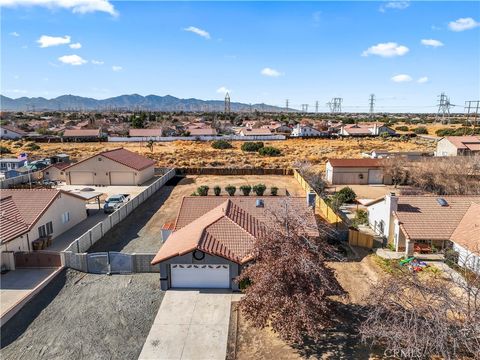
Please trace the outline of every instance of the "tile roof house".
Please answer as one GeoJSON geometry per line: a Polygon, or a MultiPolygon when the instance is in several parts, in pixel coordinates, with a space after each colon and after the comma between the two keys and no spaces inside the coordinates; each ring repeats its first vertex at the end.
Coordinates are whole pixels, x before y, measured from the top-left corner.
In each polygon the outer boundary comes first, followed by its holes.
{"type": "Polygon", "coordinates": [[[146,157],[122,148],[104,151],[70,165],[64,169],[67,184],[72,185],[139,185],[151,179],[154,175],[154,169],[155,161],[146,157]]]}
{"type": "Polygon", "coordinates": [[[326,180],[333,185],[342,184],[358,184],[362,185],[373,184],[391,184],[391,180],[390,177],[384,175],[383,163],[381,159],[373,159],[364,158],[360,159],[328,159],[326,165],[326,180]]]}
{"type": "Polygon", "coordinates": [[[60,181],[66,181],[66,179],[64,169],[70,165],[69,163],[63,162],[59,162],[52,164],[45,168],[41,170],[43,175],[43,179],[47,180],[60,181]]]}
{"type": "Polygon", "coordinates": [[[464,266],[468,255],[476,261],[478,266],[477,270],[480,271],[480,196],[437,196],[433,195],[415,196],[396,196],[392,194],[366,204],[368,211],[370,225],[376,233],[382,235],[392,243],[397,251],[404,251],[408,257],[415,252],[428,251],[435,249],[443,250],[451,247],[460,254],[459,263],[464,266]]]}
{"type": "Polygon", "coordinates": [[[276,215],[281,217],[287,207],[290,216],[303,219],[305,236],[317,237],[319,234],[313,212],[308,206],[304,198],[288,197],[233,197],[209,196],[205,197],[184,197],[174,225],[165,226],[162,232],[169,231],[170,234],[152,261],[152,264],[160,264],[162,290],[172,287],[197,287],[238,288],[233,281],[239,274],[243,265],[252,260],[252,253],[255,241],[272,227],[279,227],[279,220],[276,215]]]}
{"type": "Polygon", "coordinates": [[[22,130],[19,129],[11,126],[3,125],[1,126],[0,127],[0,138],[5,139],[16,139],[24,137],[28,134],[22,130]]]}
{"type": "Polygon", "coordinates": [[[53,239],[86,218],[86,210],[84,198],[65,191],[53,189],[2,189],[0,197],[0,252],[7,251],[29,251],[33,249],[32,242],[40,238],[51,236],[53,239]]]}
{"type": "Polygon", "coordinates": [[[239,135],[242,136],[269,136],[273,134],[269,128],[255,128],[245,127],[247,128],[243,128],[239,131],[239,135]]]}
{"type": "Polygon", "coordinates": [[[66,140],[77,141],[87,141],[91,140],[91,141],[100,139],[103,135],[101,129],[65,129],[62,138],[66,140]]]}
{"type": "Polygon", "coordinates": [[[391,135],[395,135],[396,133],[394,130],[388,127],[383,124],[375,122],[376,123],[365,123],[349,124],[343,125],[340,129],[339,134],[343,136],[356,136],[360,137],[365,136],[378,136],[384,133],[387,133],[391,135]]]}
{"type": "Polygon", "coordinates": [[[437,142],[437,146],[435,154],[437,156],[452,156],[467,155],[480,154],[480,136],[448,136],[443,138],[437,142]]]}
{"type": "Polygon", "coordinates": [[[161,137],[162,135],[162,129],[160,128],[158,129],[129,129],[129,136],[132,137],[143,137],[150,138],[161,137]]]}
{"type": "Polygon", "coordinates": [[[217,133],[216,129],[208,127],[197,128],[193,127],[189,127],[187,130],[190,134],[190,136],[215,136],[218,134],[217,133]]]}

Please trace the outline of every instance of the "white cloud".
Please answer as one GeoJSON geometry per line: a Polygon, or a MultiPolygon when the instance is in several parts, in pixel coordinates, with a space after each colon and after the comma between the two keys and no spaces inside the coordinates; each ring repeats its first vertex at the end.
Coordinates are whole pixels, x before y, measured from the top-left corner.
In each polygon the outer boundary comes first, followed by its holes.
{"type": "Polygon", "coordinates": [[[406,74],[399,74],[392,77],[391,80],[398,83],[404,82],[408,82],[412,81],[412,77],[406,74]]]}
{"type": "Polygon", "coordinates": [[[37,43],[39,43],[41,48],[43,48],[60,45],[69,44],[71,40],[71,37],[66,35],[63,37],[56,37],[52,36],[42,35],[37,41],[37,43]]]}
{"type": "Polygon", "coordinates": [[[19,37],[21,35],[17,32],[11,32],[8,34],[15,37],[19,37]]]}
{"type": "Polygon", "coordinates": [[[280,72],[274,69],[267,67],[263,69],[262,68],[261,73],[262,75],[270,77],[278,77],[282,75],[280,72]]]}
{"type": "Polygon", "coordinates": [[[103,65],[104,63],[104,61],[98,60],[91,60],[91,63],[95,65],[103,65]]]}
{"type": "Polygon", "coordinates": [[[113,64],[112,69],[114,72],[118,72],[123,70],[123,67],[122,66],[114,65],[113,64]]]}
{"type": "Polygon", "coordinates": [[[222,94],[231,93],[231,90],[230,90],[224,86],[221,87],[216,90],[216,92],[222,94]]]}
{"type": "Polygon", "coordinates": [[[27,6],[40,6],[52,9],[57,8],[69,9],[74,13],[78,13],[82,14],[99,11],[108,13],[116,17],[118,14],[111,3],[107,0],[0,0],[0,6],[8,7],[27,6]]]}
{"type": "Polygon", "coordinates": [[[73,65],[76,66],[85,64],[87,61],[79,56],[77,55],[65,55],[58,58],[59,61],[65,64],[73,65]]]}
{"type": "Polygon", "coordinates": [[[472,29],[476,27],[480,26],[480,23],[474,20],[474,19],[470,17],[468,18],[460,18],[454,21],[451,21],[448,25],[450,29],[451,30],[457,32],[472,29]]]}
{"type": "Polygon", "coordinates": [[[429,81],[429,78],[425,76],[420,78],[416,81],[421,84],[426,83],[429,81]]]}
{"type": "Polygon", "coordinates": [[[363,56],[375,55],[383,57],[389,57],[402,56],[409,52],[409,48],[403,45],[400,45],[394,42],[389,42],[387,43],[380,43],[376,45],[370,47],[362,53],[362,57],[363,56]]]}
{"type": "Polygon", "coordinates": [[[206,31],[202,29],[192,26],[191,26],[187,28],[182,29],[185,31],[194,33],[198,35],[207,39],[209,39],[211,38],[209,33],[206,31]]]}
{"type": "Polygon", "coordinates": [[[410,2],[408,1],[390,1],[380,6],[379,11],[384,12],[388,9],[404,10],[410,6],[410,2]]]}
{"type": "Polygon", "coordinates": [[[441,42],[442,41],[431,39],[422,39],[421,42],[423,45],[427,46],[436,47],[440,47],[445,45],[441,42]]]}
{"type": "Polygon", "coordinates": [[[69,47],[73,49],[79,49],[83,46],[81,44],[77,42],[77,43],[70,44],[69,47]]]}

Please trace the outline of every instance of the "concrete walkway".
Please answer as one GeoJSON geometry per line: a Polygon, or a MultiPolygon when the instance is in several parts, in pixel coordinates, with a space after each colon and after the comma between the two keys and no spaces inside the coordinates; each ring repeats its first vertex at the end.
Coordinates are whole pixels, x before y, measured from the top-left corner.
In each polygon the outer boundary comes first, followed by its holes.
{"type": "Polygon", "coordinates": [[[139,358],[141,360],[158,360],[162,359],[177,360],[183,359],[194,360],[204,359],[219,360],[224,360],[226,356],[228,332],[232,297],[237,295],[226,291],[206,290],[168,290],[165,295],[139,358]]]}

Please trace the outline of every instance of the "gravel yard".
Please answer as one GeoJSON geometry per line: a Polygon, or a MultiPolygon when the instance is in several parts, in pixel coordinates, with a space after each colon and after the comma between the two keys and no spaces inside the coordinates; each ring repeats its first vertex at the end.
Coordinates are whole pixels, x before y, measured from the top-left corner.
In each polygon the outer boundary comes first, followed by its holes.
{"type": "Polygon", "coordinates": [[[7,360],[20,359],[24,360],[59,359],[95,359],[137,359],[159,308],[164,293],[159,290],[159,274],[142,274],[113,276],[86,274],[71,270],[65,270],[17,314],[2,328],[0,358],[7,360]]]}

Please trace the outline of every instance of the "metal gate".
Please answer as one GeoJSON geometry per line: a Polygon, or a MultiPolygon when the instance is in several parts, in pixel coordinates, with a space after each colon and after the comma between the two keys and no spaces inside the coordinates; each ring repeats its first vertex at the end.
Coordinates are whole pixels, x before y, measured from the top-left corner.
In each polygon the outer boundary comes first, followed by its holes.
{"type": "Polygon", "coordinates": [[[131,273],[132,271],[132,257],[130,254],[126,254],[117,252],[109,252],[110,270],[111,273],[131,273]]]}
{"type": "Polygon", "coordinates": [[[91,273],[101,274],[105,274],[109,272],[109,262],[108,257],[109,257],[107,252],[101,252],[99,253],[89,253],[87,256],[87,264],[88,272],[91,273]]]}

